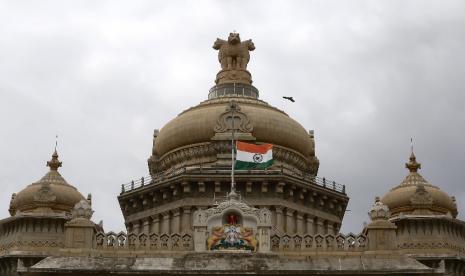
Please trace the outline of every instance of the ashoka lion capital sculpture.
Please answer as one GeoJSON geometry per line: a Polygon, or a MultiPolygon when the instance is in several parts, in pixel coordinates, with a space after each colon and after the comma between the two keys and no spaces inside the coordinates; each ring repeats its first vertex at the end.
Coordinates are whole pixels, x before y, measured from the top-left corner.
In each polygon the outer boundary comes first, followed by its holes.
{"type": "Polygon", "coordinates": [[[218,57],[222,70],[217,75],[216,82],[217,84],[230,83],[242,83],[251,84],[251,74],[246,70],[250,57],[249,51],[253,51],[255,48],[254,43],[250,40],[241,41],[239,33],[232,32],[234,33],[230,33],[227,41],[219,38],[214,42],[213,47],[215,50],[219,50],[218,57]]]}

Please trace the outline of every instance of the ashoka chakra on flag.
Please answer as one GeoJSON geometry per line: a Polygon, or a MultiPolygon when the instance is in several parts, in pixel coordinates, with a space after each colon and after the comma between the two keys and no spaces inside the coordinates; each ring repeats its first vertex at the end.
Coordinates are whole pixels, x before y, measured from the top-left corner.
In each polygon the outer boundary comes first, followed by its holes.
{"type": "Polygon", "coordinates": [[[236,170],[259,169],[265,169],[272,165],[273,161],[272,152],[273,144],[265,144],[257,145],[237,141],[237,151],[236,160],[234,168],[236,170]]]}

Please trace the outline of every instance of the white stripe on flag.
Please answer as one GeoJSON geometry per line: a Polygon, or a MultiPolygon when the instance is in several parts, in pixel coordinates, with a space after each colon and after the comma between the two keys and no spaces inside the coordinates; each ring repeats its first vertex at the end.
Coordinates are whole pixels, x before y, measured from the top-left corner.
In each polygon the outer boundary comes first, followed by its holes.
{"type": "MultiPolygon", "coordinates": [[[[255,163],[253,157],[256,153],[254,153],[243,151],[238,150],[237,153],[236,160],[247,162],[255,163]]],[[[270,150],[264,154],[262,154],[263,158],[261,162],[259,163],[263,163],[268,161],[272,159],[272,150],[270,150]]]]}

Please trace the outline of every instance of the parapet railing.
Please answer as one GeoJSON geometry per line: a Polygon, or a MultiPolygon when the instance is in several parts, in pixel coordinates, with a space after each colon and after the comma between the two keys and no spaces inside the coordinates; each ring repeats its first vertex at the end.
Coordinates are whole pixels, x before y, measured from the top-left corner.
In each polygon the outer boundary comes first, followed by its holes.
{"type": "MultiPolygon", "coordinates": [[[[121,185],[121,194],[149,185],[156,184],[174,177],[181,175],[219,174],[228,174],[232,171],[230,169],[202,168],[200,165],[195,167],[183,167],[178,169],[168,170],[157,174],[153,176],[146,176],[121,185]]],[[[257,175],[283,175],[288,176],[305,181],[318,186],[344,194],[346,193],[345,186],[334,181],[329,180],[324,177],[320,177],[283,168],[279,169],[269,170],[236,170],[235,174],[238,178],[242,175],[248,175],[252,174],[257,175]]]]}
{"type": "MultiPolygon", "coordinates": [[[[103,233],[105,232],[96,232],[95,246],[97,249],[124,250],[146,250],[153,251],[162,250],[160,251],[173,250],[189,251],[193,250],[193,237],[191,233],[176,233],[172,234],[150,233],[142,233],[138,234],[121,232],[117,233],[113,232],[103,233]]],[[[364,234],[357,234],[350,233],[346,235],[340,233],[336,235],[328,234],[298,234],[290,235],[282,233],[274,229],[274,234],[270,235],[271,251],[362,251],[367,250],[368,240],[364,234]]]]}

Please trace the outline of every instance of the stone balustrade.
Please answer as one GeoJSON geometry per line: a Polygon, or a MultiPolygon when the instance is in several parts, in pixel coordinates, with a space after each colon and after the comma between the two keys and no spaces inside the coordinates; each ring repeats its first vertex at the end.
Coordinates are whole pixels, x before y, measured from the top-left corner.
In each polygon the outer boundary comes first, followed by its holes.
{"type": "MultiPolygon", "coordinates": [[[[177,234],[161,234],[152,233],[150,234],[142,233],[138,235],[132,234],[109,232],[107,233],[101,232],[96,233],[95,245],[96,249],[109,250],[133,250],[162,251],[166,250],[193,251],[193,238],[191,233],[177,234]]],[[[351,233],[346,235],[340,233],[337,235],[313,235],[309,234],[303,235],[281,235],[275,234],[271,236],[271,251],[363,251],[367,250],[368,240],[364,234],[358,234],[356,235],[351,233]]]]}

